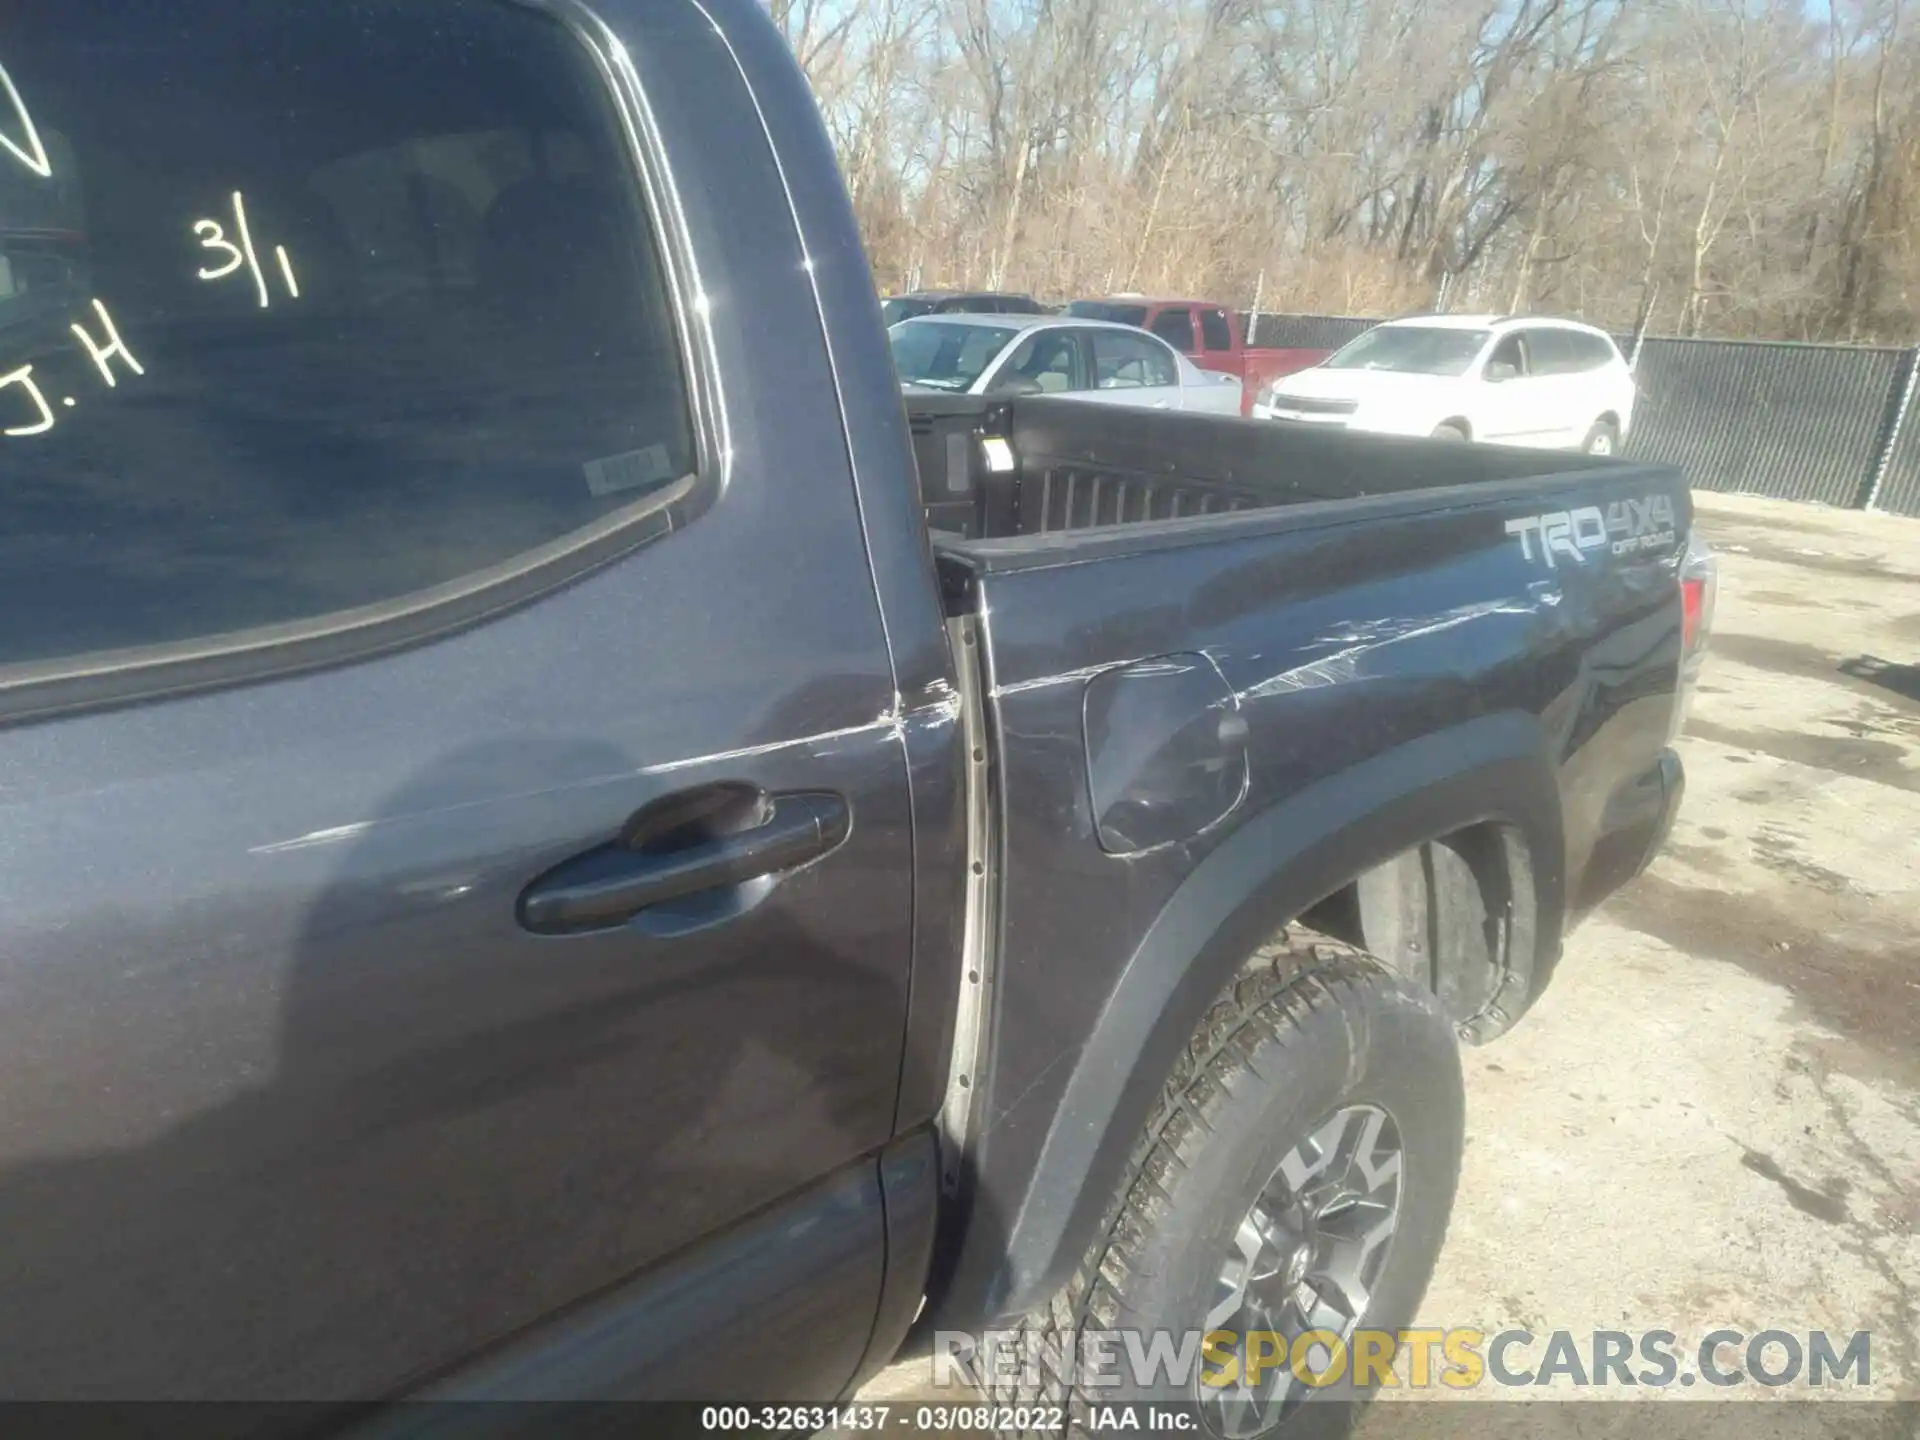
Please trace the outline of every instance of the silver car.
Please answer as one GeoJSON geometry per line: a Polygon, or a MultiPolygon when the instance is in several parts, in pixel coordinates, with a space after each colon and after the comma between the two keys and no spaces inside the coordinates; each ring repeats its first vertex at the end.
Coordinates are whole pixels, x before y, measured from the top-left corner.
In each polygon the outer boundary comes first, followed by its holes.
{"type": "Polygon", "coordinates": [[[1238,378],[1203,371],[1157,336],[1134,327],[1073,317],[947,314],[906,319],[889,330],[895,367],[904,389],[975,395],[1054,395],[1101,404],[1240,415],[1241,387],[1238,378]]]}

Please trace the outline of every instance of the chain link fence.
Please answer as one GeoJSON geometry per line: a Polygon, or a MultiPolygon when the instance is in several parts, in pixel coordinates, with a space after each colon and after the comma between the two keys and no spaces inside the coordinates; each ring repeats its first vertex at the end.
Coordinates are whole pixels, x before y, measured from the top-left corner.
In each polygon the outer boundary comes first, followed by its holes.
{"type": "Polygon", "coordinates": [[[1920,516],[1920,350],[1907,354],[1905,372],[1890,425],[1891,435],[1882,467],[1871,489],[1869,504],[1873,508],[1906,515],[1920,516]]]}
{"type": "Polygon", "coordinates": [[[1379,319],[1350,316],[1263,314],[1241,313],[1239,319],[1248,344],[1267,348],[1336,349],[1378,323],[1379,319]]]}
{"type": "Polygon", "coordinates": [[[1751,492],[1842,507],[1861,505],[1884,445],[1890,396],[1904,356],[1900,351],[1698,340],[1650,339],[1644,342],[1636,366],[1637,399],[1627,453],[1683,469],[1699,489],[1751,492]]]}
{"type": "MultiPolygon", "coordinates": [[[[1751,493],[1850,508],[1866,507],[1920,516],[1920,350],[1650,337],[1642,340],[1635,364],[1638,392],[1627,454],[1681,468],[1697,488],[1751,493]]],[[[1264,347],[1335,349],[1380,321],[1366,317],[1264,314],[1242,317],[1257,344],[1264,347]]],[[[1632,337],[1615,336],[1624,354],[1633,355],[1632,337]]]]}

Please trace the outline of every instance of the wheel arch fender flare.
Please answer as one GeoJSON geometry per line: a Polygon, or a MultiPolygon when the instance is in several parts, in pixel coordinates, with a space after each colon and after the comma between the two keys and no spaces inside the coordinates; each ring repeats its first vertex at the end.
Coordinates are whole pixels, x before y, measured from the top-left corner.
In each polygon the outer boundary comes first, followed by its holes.
{"type": "Polygon", "coordinates": [[[1129,1155],[1176,1060],[1210,1005],[1254,948],[1319,900],[1410,848],[1476,823],[1495,821],[1515,827],[1529,848],[1539,917],[1538,948],[1544,960],[1557,953],[1564,910],[1564,839],[1557,782],[1540,725],[1530,714],[1505,711],[1430,734],[1316,783],[1248,818],[1188,875],[1137,944],[1104,1006],[1096,1029],[1078,1053],[1063,1098],[1008,1226],[993,1238],[997,1255],[963,1253],[940,1311],[1003,1320],[1040,1306],[1066,1281],[1092,1239],[1122,1180],[1129,1155]]]}

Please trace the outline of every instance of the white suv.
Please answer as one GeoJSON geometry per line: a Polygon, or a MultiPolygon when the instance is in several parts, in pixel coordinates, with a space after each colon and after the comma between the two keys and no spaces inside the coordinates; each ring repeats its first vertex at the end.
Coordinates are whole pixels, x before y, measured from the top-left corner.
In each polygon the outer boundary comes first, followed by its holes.
{"type": "Polygon", "coordinates": [[[1617,453],[1629,432],[1635,391],[1632,373],[1607,332],[1572,321],[1452,315],[1395,320],[1372,328],[1316,366],[1277,379],[1252,408],[1255,417],[1350,427],[1366,431],[1550,448],[1576,448],[1597,454],[1617,453]]]}

